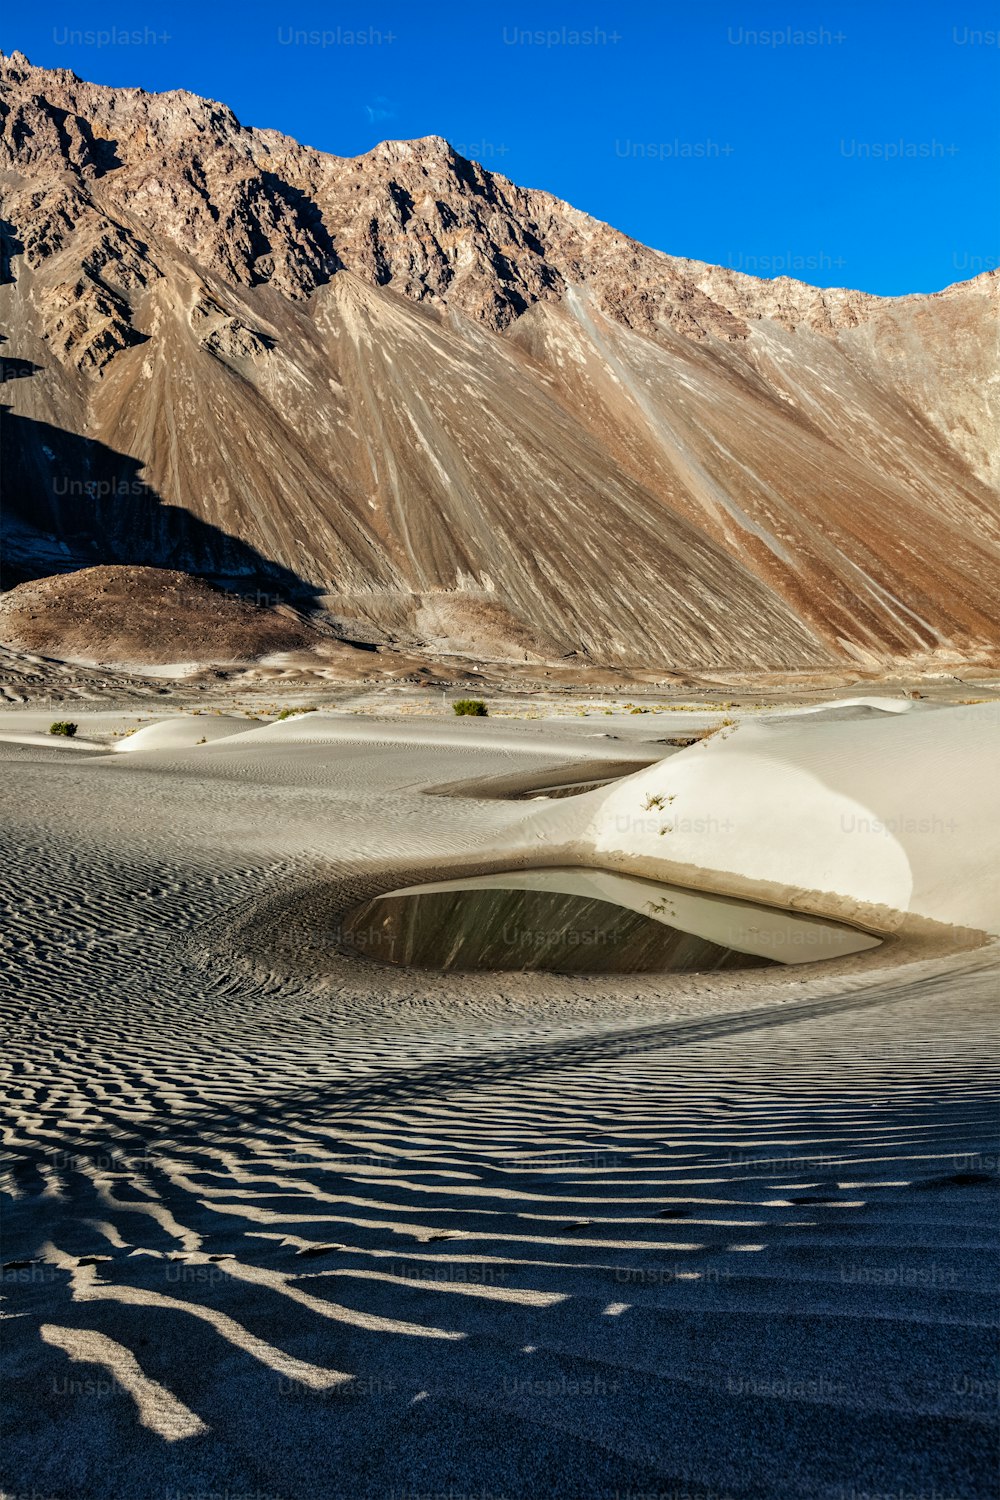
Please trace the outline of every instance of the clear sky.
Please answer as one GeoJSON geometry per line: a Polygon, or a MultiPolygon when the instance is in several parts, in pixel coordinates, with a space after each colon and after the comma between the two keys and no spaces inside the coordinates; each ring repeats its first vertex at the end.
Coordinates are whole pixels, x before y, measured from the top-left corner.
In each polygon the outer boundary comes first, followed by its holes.
{"type": "Polygon", "coordinates": [[[983,0],[889,0],[664,4],[510,5],[367,3],[222,6],[188,1],[75,5],[54,1],[12,8],[3,27],[3,50],[21,49],[37,65],[67,67],[95,82],[159,90],[180,87],[227,102],[245,124],[274,127],[324,151],[356,156],[382,139],[441,134],[468,155],[524,185],[546,189],[657,248],[765,275],[786,273],[824,285],[847,285],[885,294],[933,290],[1000,265],[1000,8],[983,0]]]}

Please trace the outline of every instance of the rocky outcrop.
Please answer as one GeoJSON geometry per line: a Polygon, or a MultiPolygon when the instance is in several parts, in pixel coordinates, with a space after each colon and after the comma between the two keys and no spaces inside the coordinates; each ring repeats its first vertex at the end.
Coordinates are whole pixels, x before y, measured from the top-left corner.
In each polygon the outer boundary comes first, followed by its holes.
{"type": "Polygon", "coordinates": [[[194,661],[240,662],[316,646],[324,637],[288,607],[232,594],[180,572],[142,567],[93,567],[67,575],[23,582],[0,597],[0,631],[5,641],[19,649],[65,659],[127,661],[138,665],[194,661]]]}

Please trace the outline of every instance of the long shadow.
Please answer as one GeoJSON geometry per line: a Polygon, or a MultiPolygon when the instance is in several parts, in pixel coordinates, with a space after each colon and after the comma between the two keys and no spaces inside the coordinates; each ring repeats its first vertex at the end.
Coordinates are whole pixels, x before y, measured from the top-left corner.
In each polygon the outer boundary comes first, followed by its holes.
{"type": "MultiPolygon", "coordinates": [[[[601,1035],[512,1047],[503,1054],[382,1072],[362,1082],[335,1082],[271,1096],[267,1101],[217,1105],[186,1116],[172,1111],[167,1117],[128,1127],[119,1121],[113,1133],[116,1146],[153,1153],[166,1140],[173,1145],[203,1144],[215,1134],[226,1137],[242,1131],[275,1125],[323,1123],[331,1111],[363,1111],[422,1100],[439,1100],[445,1094],[563,1071],[570,1067],[609,1062],[667,1048],[695,1045],[712,1040],[870,1008],[913,997],[916,988],[912,982],[834,999],[821,999],[651,1026],[624,1029],[601,1035]]],[[[923,980],[919,987],[920,998],[948,991],[948,975],[923,980]]],[[[68,1130],[62,1144],[87,1148],[89,1131],[83,1130],[74,1142],[68,1130]]]]}
{"type": "MultiPolygon", "coordinates": [[[[615,1247],[562,1245],[561,1222],[538,1220],[524,1197],[428,1201],[388,1178],[357,1180],[317,1163],[302,1175],[344,1198],[342,1206],[276,1192],[251,1148],[239,1160],[255,1176],[248,1199],[214,1191],[205,1174],[222,1166],[197,1147],[180,1183],[149,1161],[145,1175],[171,1219],[156,1223],[141,1211],[152,1199],[117,1187],[110,1200],[81,1178],[69,1196],[21,1201],[35,1232],[77,1260],[75,1299],[67,1271],[25,1259],[7,1272],[24,1312],[13,1328],[21,1372],[12,1406],[20,1487],[68,1497],[70,1489],[40,1485],[50,1444],[73,1443],[81,1494],[132,1494],[113,1467],[119,1450],[141,1456],[146,1493],[195,1493],[251,1463],[239,1492],[299,1498],[404,1495],[405,1476],[420,1472],[423,1493],[581,1496],[797,1497],[884,1493],[891,1474],[898,1493],[977,1497],[994,1451],[984,1394],[991,1390],[978,1239],[983,1200],[914,1209],[916,1187],[880,1182],[897,1174],[895,1123],[930,1129],[939,1150],[952,1150],[949,1129],[957,1101],[897,1090],[881,1123],[886,1155],[875,1163],[850,1126],[887,1088],[876,1075],[849,1105],[839,1128],[850,1188],[830,1180],[816,1199],[772,1194],[772,1171],[754,1173],[749,1192],[753,1231],[732,1224],[734,1201],[697,1206],[704,1184],[678,1182],[699,1220],[688,1229],[649,1222],[664,1193],[635,1175],[650,1135],[665,1160],[679,1150],[682,1180],[689,1132],[719,1161],[716,1199],[747,1173],[724,1157],[746,1113],[763,1112],[769,1140],[783,1150],[790,1123],[827,1130],[824,1091],[806,1076],[789,1092],[782,1067],[746,1083],[728,1111],[705,1121],[697,1097],[654,1084],[623,1119],[616,1096],[579,1098],[581,1128],[624,1129],[629,1168],[614,1224],[592,1232],[615,1247]],[[69,1363],[37,1330],[54,1322],[71,1333],[95,1330],[135,1353],[142,1369],[207,1424],[197,1443],[167,1441],[139,1424],[125,1395],[79,1381],[107,1376],[102,1364],[69,1363]],[[276,1222],[265,1237],[241,1210],[274,1207],[327,1220],[336,1212],[347,1242],[300,1259],[276,1222]],[[387,1194],[416,1222],[464,1232],[451,1247],[394,1233],[387,1194]],[[316,1390],[286,1370],[289,1358],[350,1375],[348,1386],[316,1390]],[[464,1275],[472,1291],[530,1292],[528,1304],[454,1294],[464,1275]],[[95,1240],[91,1212],[123,1233],[121,1246],[95,1240]],[[178,1249],[177,1225],[198,1236],[200,1263],[178,1249]],[[97,1247],[109,1257],[88,1282],[79,1274],[97,1247]],[[874,1284],[904,1266],[910,1281],[874,1284]],[[966,1224],[970,1244],[954,1235],[956,1218],[966,1224]]],[[[389,1136],[411,1157],[456,1152],[447,1106],[373,1126],[376,1149],[389,1136]]],[[[515,1122],[527,1145],[544,1143],[553,1126],[532,1116],[515,1122]]],[[[476,1186],[497,1181],[474,1157],[461,1164],[476,1186]]],[[[552,1191],[529,1170],[523,1176],[496,1184],[552,1191]]],[[[844,1062],[830,1086],[842,1098],[852,1065],[844,1062]]],[[[469,1112],[472,1135],[493,1117],[469,1112]]]]}
{"type": "Polygon", "coordinates": [[[15,257],[23,252],[24,246],[17,234],[12,223],[4,218],[0,218],[0,285],[12,284],[15,280],[10,263],[15,257]]]}
{"type": "MultiPolygon", "coordinates": [[[[0,461],[3,477],[3,502],[0,522],[1,587],[8,588],[19,582],[101,564],[124,564],[176,569],[207,578],[223,585],[295,601],[300,608],[308,608],[319,590],[293,571],[258,552],[254,547],[180,507],[166,502],[141,478],[142,462],[102,444],[0,406],[0,461]]],[[[25,360],[4,360],[4,380],[32,374],[38,369],[25,360]]]]}
{"type": "MultiPolygon", "coordinates": [[[[0,356],[0,384],[4,385],[14,380],[27,378],[39,371],[41,367],[29,360],[8,356],[0,356]]],[[[0,334],[0,342],[5,342],[4,338],[0,334]]]]}
{"type": "MultiPolygon", "coordinates": [[[[291,1500],[402,1496],[416,1472],[422,1494],[605,1497],[646,1494],[784,1500],[883,1493],[978,1497],[995,1450],[988,1425],[989,1359],[986,1173],[953,1171],[958,1153],[986,1151],[977,1060],[947,1007],[953,974],[883,980],[875,992],[511,1047],[501,1056],[389,1072],[342,1086],[275,1092],[263,1107],[170,1114],[178,1063],[197,1088],[196,1071],[173,1043],[158,1064],[144,1047],[123,1074],[113,1061],[83,1089],[97,1112],[156,1109],[135,1131],[161,1131],[171,1142],[133,1165],[54,1159],[55,1191],[22,1193],[11,1211],[24,1256],[5,1267],[6,1290],[18,1293],[11,1491],[56,1495],[250,1493],[291,1500]],[[107,1386],[107,1365],[65,1358],[65,1340],[97,1333],[110,1339],[209,1429],[194,1441],[170,1441],[138,1422],[133,1401],[107,1386]],[[598,1069],[546,1089],[544,1071],[730,1035],[735,1044],[605,1080],[598,1069]],[[340,1100],[380,1103],[387,1095],[406,1102],[352,1121],[336,1117],[340,1100]],[[303,1383],[291,1360],[351,1377],[330,1389],[303,1383]],[[813,1017],[816,1029],[783,1039],[778,1028],[813,1017]],[[72,1451],[76,1487],[51,1477],[72,1451]],[[212,1135],[228,1119],[238,1122],[222,1153],[212,1135]],[[447,1090],[482,1083],[482,1095],[452,1101],[447,1090]],[[143,1479],[139,1490],[116,1465],[120,1453],[143,1479]],[[303,1141],[301,1102],[320,1111],[303,1141]],[[70,1262],[57,1267],[42,1258],[47,1240],[70,1262]],[[593,1149],[597,1172],[580,1171],[573,1158],[593,1149]],[[908,1003],[883,1024],[874,1006],[908,1003]],[[820,1023],[840,1011],[827,1046],[820,1023]]],[[[60,1091],[58,1048],[48,1099],[33,1097],[25,1128],[52,1151],[73,1101],[60,1091]]]]}

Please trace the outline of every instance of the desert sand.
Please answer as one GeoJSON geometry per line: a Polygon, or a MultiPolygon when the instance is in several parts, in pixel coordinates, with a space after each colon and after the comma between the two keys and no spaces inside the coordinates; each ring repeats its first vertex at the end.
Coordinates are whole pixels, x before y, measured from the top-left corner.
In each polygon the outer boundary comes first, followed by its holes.
{"type": "Polygon", "coordinates": [[[1000,935],[1000,709],[995,702],[948,707],[878,695],[790,709],[595,714],[453,720],[444,704],[415,715],[330,709],[278,721],[134,703],[74,709],[75,739],[47,736],[52,709],[7,709],[0,718],[6,1126],[4,1284],[11,1423],[3,1461],[4,1494],[97,1500],[218,1494],[301,1500],[317,1496],[710,1497],[988,1496],[994,1484],[996,1217],[995,1011],[1000,935]],[[342,949],[338,922],[356,904],[400,887],[572,865],[611,891],[647,882],[853,925],[878,944],[821,962],[697,974],[440,973],[381,967],[342,949]],[[573,781],[594,787],[575,796],[531,791],[573,781]],[[717,732],[682,749],[667,741],[713,727],[717,732]]]}

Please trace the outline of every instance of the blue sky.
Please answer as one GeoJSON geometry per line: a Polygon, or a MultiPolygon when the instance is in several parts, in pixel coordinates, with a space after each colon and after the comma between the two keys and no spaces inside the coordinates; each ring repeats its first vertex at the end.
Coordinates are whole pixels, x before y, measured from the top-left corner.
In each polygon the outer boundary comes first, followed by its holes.
{"type": "Polygon", "coordinates": [[[544,188],[655,247],[764,275],[787,273],[823,285],[847,285],[885,294],[934,290],[1000,264],[1000,10],[979,0],[726,4],[699,0],[692,6],[593,3],[586,7],[369,4],[213,7],[191,2],[71,6],[57,0],[7,16],[2,48],[21,49],[38,65],[68,67],[92,81],[158,90],[181,87],[227,102],[244,123],[278,128],[319,149],[355,156],[382,139],[437,134],[522,185],[544,188]]]}

